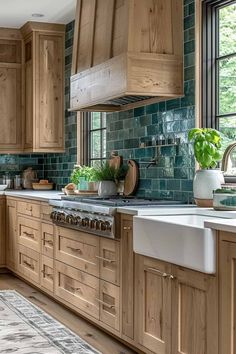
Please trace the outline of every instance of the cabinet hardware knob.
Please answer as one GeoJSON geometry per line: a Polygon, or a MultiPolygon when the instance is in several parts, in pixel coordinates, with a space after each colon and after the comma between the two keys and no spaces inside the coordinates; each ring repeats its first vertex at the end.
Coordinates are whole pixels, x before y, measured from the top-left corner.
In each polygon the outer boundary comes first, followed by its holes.
{"type": "Polygon", "coordinates": [[[123,230],[131,230],[131,227],[129,226],[125,226],[124,225],[123,230]]]}
{"type": "Polygon", "coordinates": [[[42,238],[42,242],[43,240],[44,242],[49,244],[53,246],[53,241],[51,240],[45,240],[47,239],[42,238]]]}
{"type": "Polygon", "coordinates": [[[111,309],[114,309],[115,307],[115,305],[108,304],[105,302],[97,298],[96,299],[97,301],[103,305],[111,309]]]}
{"type": "Polygon", "coordinates": [[[81,292],[81,288],[79,287],[77,288],[70,285],[66,285],[66,287],[74,291],[78,291],[81,292]]]}
{"type": "Polygon", "coordinates": [[[96,255],[95,257],[100,260],[110,263],[115,263],[116,261],[117,260],[113,260],[99,256],[96,255]]]}
{"type": "Polygon", "coordinates": [[[171,280],[175,279],[175,276],[171,275],[169,275],[169,277],[171,280]]]}
{"type": "Polygon", "coordinates": [[[49,273],[48,273],[44,270],[41,271],[41,272],[44,276],[48,276],[49,278],[53,279],[53,274],[49,273]]]}
{"type": "Polygon", "coordinates": [[[150,267],[146,269],[149,271],[151,271],[157,273],[163,277],[163,278],[170,277],[170,275],[165,272],[163,272],[155,268],[150,267]]]}

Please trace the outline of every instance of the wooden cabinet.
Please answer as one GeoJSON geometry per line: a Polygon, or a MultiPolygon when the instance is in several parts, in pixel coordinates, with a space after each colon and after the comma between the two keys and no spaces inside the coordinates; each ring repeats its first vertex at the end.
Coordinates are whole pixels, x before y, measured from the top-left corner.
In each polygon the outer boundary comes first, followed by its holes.
{"type": "MultiPolygon", "coordinates": [[[[201,273],[147,257],[135,255],[135,276],[136,302],[135,321],[136,327],[135,332],[137,336],[136,341],[144,347],[154,353],[163,354],[218,354],[218,316],[217,277],[201,273]]],[[[223,354],[231,352],[224,351],[223,354]]]]}
{"type": "Polygon", "coordinates": [[[236,270],[236,235],[226,232],[220,232],[220,248],[219,252],[220,254],[219,265],[220,287],[220,292],[219,297],[220,302],[219,315],[219,322],[220,326],[219,331],[219,354],[234,354],[236,351],[236,335],[235,331],[236,325],[236,314],[235,310],[236,292],[236,276],[235,278],[236,270]]]}
{"type": "Polygon", "coordinates": [[[33,282],[39,285],[40,281],[40,257],[39,253],[29,248],[19,244],[18,247],[18,269],[17,269],[22,276],[28,280],[33,282]]]}
{"type": "Polygon", "coordinates": [[[17,266],[18,248],[17,227],[17,216],[16,209],[17,201],[11,198],[7,197],[6,202],[6,264],[9,269],[13,271],[16,270],[17,266]]]}
{"type": "Polygon", "coordinates": [[[25,200],[21,201],[18,201],[17,204],[17,213],[20,214],[25,215],[23,216],[28,216],[36,218],[40,218],[40,205],[41,204],[32,202],[30,201],[25,200]]]}
{"type": "Polygon", "coordinates": [[[5,252],[6,246],[6,237],[5,232],[6,234],[5,223],[5,197],[3,196],[4,197],[0,197],[0,267],[6,265],[6,250],[5,252]]]}
{"type": "Polygon", "coordinates": [[[137,342],[154,353],[163,354],[171,354],[171,281],[167,274],[171,274],[171,265],[167,263],[151,259],[152,258],[137,255],[135,259],[136,265],[135,273],[136,289],[136,317],[135,322],[136,326],[135,330],[137,342]]]}
{"type": "Polygon", "coordinates": [[[47,291],[52,294],[53,294],[54,286],[54,263],[53,259],[48,257],[44,255],[41,255],[40,274],[40,284],[43,289],[43,290],[47,291]]]}
{"type": "Polygon", "coordinates": [[[118,241],[110,240],[106,238],[101,238],[100,241],[99,245],[100,249],[99,256],[96,257],[99,259],[99,265],[100,271],[99,269],[100,278],[107,281],[116,284],[114,285],[119,285],[120,283],[120,244],[118,241]]]}
{"type": "Polygon", "coordinates": [[[39,221],[29,217],[26,217],[18,216],[17,221],[18,239],[18,243],[34,250],[38,252],[40,252],[41,241],[40,240],[40,223],[39,221]]]}
{"type": "Polygon", "coordinates": [[[53,258],[54,256],[54,229],[53,224],[49,224],[41,222],[41,251],[43,255],[53,258]]]}
{"type": "MultiPolygon", "coordinates": [[[[174,277],[172,284],[172,349],[171,353],[178,354],[218,354],[218,348],[218,286],[216,276],[209,275],[176,266],[172,270],[174,277]]],[[[224,351],[224,354],[231,352],[224,351]]]]}
{"type": "Polygon", "coordinates": [[[127,337],[130,339],[134,339],[134,263],[133,240],[133,216],[122,215],[121,218],[121,259],[122,281],[121,287],[122,293],[122,336],[127,337]]]}
{"type": "Polygon", "coordinates": [[[65,25],[28,22],[21,29],[24,39],[25,71],[24,69],[25,81],[25,123],[24,130],[25,134],[24,141],[25,141],[24,150],[28,152],[60,152],[64,151],[64,55],[65,25]]]}
{"type": "Polygon", "coordinates": [[[109,0],[77,0],[77,5],[73,53],[71,85],[71,109],[76,110],[107,111],[112,110],[116,111],[129,109],[135,106],[141,106],[167,99],[183,96],[183,0],[125,0],[121,1],[109,0]]]}
{"type": "Polygon", "coordinates": [[[22,65],[23,61],[22,52],[22,36],[18,30],[0,28],[0,127],[1,125],[0,134],[0,153],[17,153],[22,151],[22,118],[23,114],[22,111],[23,107],[22,84],[22,65]]]}

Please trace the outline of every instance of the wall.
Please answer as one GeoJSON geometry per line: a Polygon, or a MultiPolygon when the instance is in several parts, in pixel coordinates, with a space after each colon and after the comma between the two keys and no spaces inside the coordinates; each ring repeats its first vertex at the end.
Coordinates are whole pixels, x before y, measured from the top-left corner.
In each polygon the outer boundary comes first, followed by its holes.
{"type": "Polygon", "coordinates": [[[156,152],[155,147],[139,147],[143,143],[151,142],[153,137],[173,135],[181,139],[181,144],[176,147],[162,147],[157,166],[152,166],[147,169],[147,164],[140,164],[140,181],[137,194],[141,197],[158,198],[168,198],[192,202],[192,182],[194,174],[194,168],[195,164],[191,145],[189,145],[187,137],[189,129],[195,127],[195,69],[194,64],[195,36],[194,27],[195,21],[194,8],[194,0],[184,0],[184,87],[185,97],[147,106],[124,112],[108,114],[107,123],[107,152],[115,150],[126,159],[134,159],[139,162],[142,161],[149,161],[154,157],[156,152]]]}

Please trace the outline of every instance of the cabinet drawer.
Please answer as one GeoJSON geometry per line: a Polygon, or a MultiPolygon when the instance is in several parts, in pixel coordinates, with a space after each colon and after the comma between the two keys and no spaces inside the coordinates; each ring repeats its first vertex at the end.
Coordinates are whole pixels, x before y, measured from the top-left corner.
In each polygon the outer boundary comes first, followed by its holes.
{"type": "Polygon", "coordinates": [[[113,328],[119,331],[120,327],[120,288],[114,285],[104,281],[100,281],[100,296],[98,301],[100,305],[100,321],[113,328]]]}
{"type": "Polygon", "coordinates": [[[66,265],[60,262],[56,261],[55,264],[55,294],[59,297],[81,310],[98,319],[99,317],[99,304],[97,300],[99,297],[99,279],[93,276],[79,270],[66,265]]]}
{"type": "Polygon", "coordinates": [[[40,218],[40,204],[31,203],[31,202],[22,201],[18,201],[17,204],[17,212],[20,214],[22,214],[38,218],[40,218]]]}
{"type": "Polygon", "coordinates": [[[120,242],[103,238],[100,238],[100,253],[98,259],[99,259],[100,267],[100,278],[115,284],[118,285],[120,284],[120,270],[119,272],[120,264],[120,242]]]}
{"type": "Polygon", "coordinates": [[[19,244],[23,245],[32,249],[38,252],[40,251],[40,222],[30,218],[26,218],[24,217],[18,216],[17,223],[18,221],[18,240],[19,244]]]}
{"type": "Polygon", "coordinates": [[[90,234],[59,227],[56,227],[56,236],[55,255],[56,259],[65,263],[69,265],[97,276],[99,275],[99,259],[97,258],[99,255],[99,237],[90,235],[90,234]]]}
{"type": "Polygon", "coordinates": [[[43,255],[41,257],[40,277],[40,283],[42,287],[51,292],[53,292],[54,284],[54,274],[53,259],[43,255]]]}
{"type": "Polygon", "coordinates": [[[41,220],[42,220],[46,221],[51,222],[51,220],[50,216],[53,209],[54,208],[47,203],[41,203],[41,220]]]}
{"type": "Polygon", "coordinates": [[[19,244],[18,253],[18,269],[21,275],[25,278],[39,284],[39,257],[39,253],[32,250],[24,246],[20,245],[19,244]]]}
{"type": "Polygon", "coordinates": [[[41,226],[41,234],[42,238],[41,240],[42,250],[42,254],[43,254],[49,257],[53,258],[54,242],[54,238],[53,229],[54,231],[53,225],[49,224],[42,223],[41,226]]]}

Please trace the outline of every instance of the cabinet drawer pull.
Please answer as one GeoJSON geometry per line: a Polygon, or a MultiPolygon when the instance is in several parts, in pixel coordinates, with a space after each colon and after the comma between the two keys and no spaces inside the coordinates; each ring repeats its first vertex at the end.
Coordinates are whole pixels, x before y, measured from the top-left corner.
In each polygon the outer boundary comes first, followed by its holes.
{"type": "Polygon", "coordinates": [[[22,261],[24,262],[22,263],[31,269],[34,270],[34,266],[26,261],[22,261]]]}
{"type": "Polygon", "coordinates": [[[42,270],[41,273],[45,276],[47,276],[51,278],[52,280],[53,278],[53,274],[49,273],[48,273],[44,270],[42,270]]]}
{"type": "Polygon", "coordinates": [[[41,239],[46,243],[47,243],[52,246],[53,246],[53,241],[44,239],[41,239]]]}
{"type": "Polygon", "coordinates": [[[74,291],[78,291],[81,292],[81,288],[79,286],[78,288],[68,285],[66,285],[66,287],[74,291]]]}
{"type": "Polygon", "coordinates": [[[67,248],[72,250],[73,251],[81,254],[82,252],[80,248],[76,248],[69,246],[67,246],[67,248]]]}
{"type": "Polygon", "coordinates": [[[123,230],[131,230],[131,227],[129,226],[125,226],[124,225],[123,230]]]}
{"type": "Polygon", "coordinates": [[[31,238],[34,239],[34,234],[26,232],[25,230],[23,233],[25,236],[26,234],[26,236],[31,238]]]}
{"type": "Polygon", "coordinates": [[[27,211],[32,212],[32,206],[28,207],[27,205],[26,209],[27,211]]]}
{"type": "Polygon", "coordinates": [[[168,278],[172,280],[175,278],[172,274],[169,274],[165,272],[163,272],[151,267],[147,268],[147,270],[155,272],[159,274],[164,278],[168,278]]]}
{"type": "Polygon", "coordinates": [[[97,301],[103,305],[111,309],[115,308],[115,305],[112,305],[108,304],[105,302],[97,298],[96,299],[97,301]]]}
{"type": "Polygon", "coordinates": [[[110,263],[115,263],[116,261],[117,260],[113,260],[109,259],[99,256],[96,255],[95,257],[100,260],[110,263]]]}

